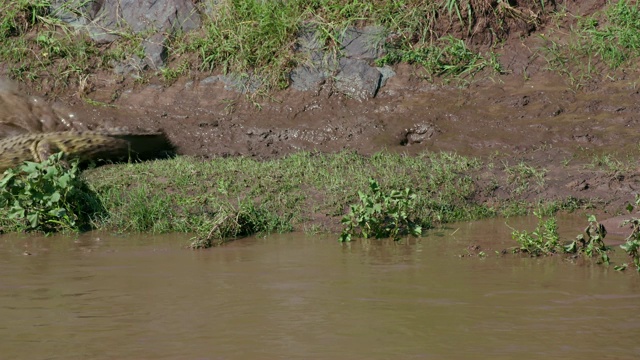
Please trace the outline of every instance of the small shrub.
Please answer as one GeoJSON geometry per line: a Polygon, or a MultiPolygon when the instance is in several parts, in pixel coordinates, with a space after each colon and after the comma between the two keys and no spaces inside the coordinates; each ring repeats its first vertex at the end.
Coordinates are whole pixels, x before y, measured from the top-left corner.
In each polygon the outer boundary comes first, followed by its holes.
{"type": "Polygon", "coordinates": [[[342,232],[340,238],[341,243],[351,241],[353,235],[365,238],[383,238],[390,237],[397,241],[403,235],[410,234],[417,236],[422,234],[422,227],[412,218],[411,213],[417,197],[408,187],[403,190],[393,190],[388,194],[383,193],[378,183],[373,179],[369,179],[369,187],[372,194],[370,195],[359,192],[359,197],[362,203],[351,205],[349,214],[343,217],[342,222],[346,227],[342,232]]]}
{"type": "Polygon", "coordinates": [[[68,167],[62,162],[62,153],[52,155],[48,160],[41,163],[26,162],[16,168],[5,171],[4,176],[0,181],[0,214],[2,218],[1,223],[6,229],[21,231],[35,231],[52,232],[62,230],[78,230],[89,225],[89,214],[99,209],[99,205],[83,180],[79,178],[79,170],[77,162],[68,167]]]}

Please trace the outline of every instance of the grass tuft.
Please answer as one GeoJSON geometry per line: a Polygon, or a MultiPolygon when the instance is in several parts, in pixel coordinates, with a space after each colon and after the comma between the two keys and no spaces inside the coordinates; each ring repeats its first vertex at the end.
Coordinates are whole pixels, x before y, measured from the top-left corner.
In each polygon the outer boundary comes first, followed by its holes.
{"type": "Polygon", "coordinates": [[[637,69],[636,61],[640,53],[640,8],[637,2],[632,3],[626,0],[622,0],[615,3],[610,2],[605,9],[590,16],[578,18],[577,26],[571,29],[570,37],[567,42],[558,42],[553,35],[540,35],[543,42],[542,51],[546,58],[550,70],[559,72],[565,75],[573,86],[580,87],[591,80],[603,77],[616,78],[616,71],[625,71],[629,69],[637,69]]]}

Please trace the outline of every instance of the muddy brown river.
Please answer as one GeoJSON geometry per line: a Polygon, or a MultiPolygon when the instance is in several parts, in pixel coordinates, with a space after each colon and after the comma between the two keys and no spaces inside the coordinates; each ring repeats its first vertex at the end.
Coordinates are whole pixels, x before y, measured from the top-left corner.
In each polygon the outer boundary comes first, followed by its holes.
{"type": "MultiPolygon", "coordinates": [[[[0,236],[0,354],[2,359],[478,359],[539,359],[545,357],[569,359],[631,359],[640,357],[640,278],[633,270],[621,274],[608,267],[553,258],[537,259],[495,255],[495,250],[510,246],[509,231],[503,219],[456,225],[430,233],[427,237],[402,243],[387,241],[360,241],[342,245],[334,237],[291,234],[239,240],[222,247],[196,252],[184,249],[188,236],[126,236],[90,233],[76,237],[52,237],[0,236]],[[469,244],[482,244],[488,258],[461,257],[469,244]]],[[[562,218],[560,224],[573,237],[585,221],[583,216],[562,218]]],[[[513,227],[531,227],[530,219],[508,220],[513,227]]],[[[621,260],[620,250],[613,257],[621,260]]]]}

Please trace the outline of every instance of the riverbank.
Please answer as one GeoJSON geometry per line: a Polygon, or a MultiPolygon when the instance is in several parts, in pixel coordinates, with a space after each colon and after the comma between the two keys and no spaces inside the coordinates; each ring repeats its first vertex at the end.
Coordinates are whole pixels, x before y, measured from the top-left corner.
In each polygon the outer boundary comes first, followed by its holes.
{"type": "Polygon", "coordinates": [[[446,223],[479,219],[487,217],[527,215],[534,209],[550,216],[560,210],[571,211],[582,209],[608,217],[624,213],[626,205],[635,203],[631,190],[637,180],[634,158],[620,159],[591,155],[562,158],[552,149],[540,149],[518,159],[508,157],[476,158],[443,152],[424,153],[418,156],[409,156],[384,152],[365,157],[349,151],[332,154],[301,152],[278,159],[263,161],[242,157],[217,158],[208,160],[186,157],[135,164],[109,165],[86,171],[83,176],[104,212],[91,220],[95,228],[104,230],[160,233],[169,232],[188,232],[219,241],[232,237],[259,232],[305,231],[339,233],[343,228],[341,221],[351,205],[360,204],[359,193],[370,194],[369,179],[377,180],[384,194],[410,188],[417,198],[408,213],[426,229],[446,223]],[[549,159],[555,153],[556,160],[549,159]]]}
{"type": "MultiPolygon", "coordinates": [[[[376,59],[365,60],[370,68],[388,66],[394,73],[365,98],[344,91],[341,69],[322,79],[311,91],[293,87],[291,73],[304,62],[282,49],[281,56],[294,61],[283,68],[263,63],[244,63],[248,68],[237,67],[243,57],[232,56],[202,69],[202,52],[178,53],[203,40],[215,26],[231,26],[233,16],[259,14],[270,7],[257,4],[241,14],[228,7],[218,14],[227,21],[205,23],[190,35],[169,37],[167,63],[126,73],[117,72],[119,62],[143,48],[143,32],[130,34],[108,44],[94,44],[94,39],[72,42],[81,32],[71,32],[42,7],[24,7],[3,18],[5,40],[14,44],[3,51],[2,73],[18,80],[23,92],[66,104],[73,119],[87,128],[124,127],[131,129],[163,129],[177,150],[178,158],[135,165],[123,164],[98,167],[83,174],[102,210],[90,219],[94,227],[119,231],[190,232],[208,236],[214,228],[227,235],[245,234],[232,225],[227,234],[218,224],[221,219],[245,219],[252,231],[340,231],[340,220],[369,188],[369,178],[377,180],[385,192],[410,188],[419,196],[415,212],[424,227],[485,217],[524,214],[541,205],[551,210],[584,208],[612,216],[625,213],[626,204],[634,204],[638,189],[638,95],[633,36],[638,8],[623,1],[611,5],[596,1],[550,5],[534,0],[515,7],[481,7],[483,2],[446,8],[444,2],[437,4],[438,23],[403,22],[403,27],[391,29],[376,59]],[[271,80],[269,89],[246,86],[247,75],[261,66],[274,71],[268,79],[288,79],[286,83],[271,80]],[[416,36],[421,30],[431,29],[429,38],[416,36]],[[70,46],[87,46],[81,53],[70,46]],[[442,62],[429,61],[435,53],[442,62]]],[[[355,3],[346,2],[327,9],[325,15],[349,8],[359,11],[318,24],[343,24],[348,27],[329,27],[333,36],[350,26],[358,29],[381,24],[384,12],[362,13],[355,3]],[[356,15],[367,14],[367,22],[346,21],[356,15]]],[[[342,37],[330,36],[321,43],[323,52],[339,51],[342,37]]],[[[0,112],[11,118],[14,103],[7,101],[0,112]]],[[[413,3],[411,15],[421,15],[427,10],[413,3]]],[[[392,21],[405,12],[385,8],[392,21]]],[[[287,35],[295,39],[301,34],[298,28],[287,35]]],[[[281,61],[282,57],[272,56],[269,61],[281,61]]]]}

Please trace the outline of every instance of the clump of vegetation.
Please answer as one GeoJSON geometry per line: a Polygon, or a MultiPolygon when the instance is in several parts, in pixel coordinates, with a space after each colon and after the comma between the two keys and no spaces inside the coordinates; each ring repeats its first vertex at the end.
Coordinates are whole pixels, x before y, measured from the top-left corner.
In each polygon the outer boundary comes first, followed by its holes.
{"type": "Polygon", "coordinates": [[[557,221],[555,217],[550,217],[545,220],[541,212],[536,210],[534,214],[539,220],[537,227],[533,232],[527,232],[526,230],[520,231],[512,228],[512,238],[520,244],[519,248],[514,249],[514,252],[521,252],[536,256],[555,254],[562,249],[559,242],[559,238],[557,221]]]}
{"type": "Polygon", "coordinates": [[[100,205],[79,175],[79,170],[76,162],[68,168],[62,161],[62,153],[52,155],[48,160],[41,163],[27,162],[14,169],[6,170],[0,183],[0,223],[3,229],[9,231],[42,231],[47,233],[63,230],[71,230],[75,231],[88,227],[90,222],[90,216],[100,211],[100,205]]]}
{"type": "MultiPolygon", "coordinates": [[[[640,219],[634,217],[634,218],[624,221],[620,226],[631,226],[632,230],[631,234],[626,239],[625,243],[620,245],[620,246],[632,260],[638,272],[640,273],[640,219]]],[[[626,270],[629,264],[625,263],[615,267],[615,270],[620,271],[626,270]]],[[[640,195],[636,195],[635,203],[636,207],[640,204],[640,195]]],[[[628,203],[627,209],[630,213],[634,210],[634,206],[628,203]]]]}
{"type": "Polygon", "coordinates": [[[218,2],[214,15],[209,15],[205,20],[202,32],[190,34],[184,39],[185,43],[179,48],[179,52],[192,52],[200,55],[200,68],[211,70],[218,68],[225,73],[253,73],[268,83],[282,88],[288,86],[288,73],[293,67],[293,47],[301,19],[305,11],[303,4],[297,0],[284,4],[280,1],[238,0],[218,2]]]}
{"type": "Polygon", "coordinates": [[[488,67],[494,71],[499,73],[502,71],[496,55],[492,53],[487,57],[473,51],[466,46],[463,40],[448,35],[431,44],[423,44],[419,47],[392,49],[384,56],[376,61],[377,66],[390,65],[402,62],[412,64],[418,64],[422,66],[429,75],[440,76],[462,76],[467,75],[471,76],[488,67]]]}
{"type": "MultiPolygon", "coordinates": [[[[140,54],[143,35],[121,32],[122,38],[116,43],[107,47],[101,46],[91,40],[85,31],[71,26],[58,19],[52,11],[52,2],[48,0],[0,0],[0,41],[3,45],[0,49],[0,60],[7,65],[7,70],[12,77],[24,81],[47,80],[52,87],[61,88],[75,84],[78,88],[78,94],[82,96],[85,89],[90,86],[88,79],[95,71],[112,67],[114,62],[140,54]]],[[[80,1],[77,6],[82,6],[85,2],[80,1]]]]}
{"type": "Polygon", "coordinates": [[[361,204],[351,204],[349,213],[343,217],[341,222],[345,227],[340,236],[340,242],[346,242],[351,241],[353,236],[368,238],[392,238],[398,241],[401,236],[410,234],[416,236],[422,235],[422,227],[415,218],[412,209],[414,208],[417,196],[411,189],[407,188],[400,190],[391,190],[387,195],[382,191],[377,181],[369,178],[369,189],[371,193],[358,192],[361,204]]]}
{"type": "MultiPolygon", "coordinates": [[[[624,244],[620,245],[620,246],[627,254],[631,259],[636,267],[636,269],[640,274],[640,219],[636,218],[632,218],[634,219],[627,220],[623,223],[623,227],[630,224],[632,227],[632,232],[627,238],[624,244]]],[[[615,268],[617,270],[625,270],[629,265],[625,263],[615,268]]]]}
{"type": "Polygon", "coordinates": [[[38,1],[28,0],[8,1],[4,0],[0,2],[0,10],[2,10],[2,15],[0,18],[0,39],[4,40],[11,36],[15,36],[25,33],[30,27],[34,25],[44,16],[48,14],[51,3],[47,0],[40,0],[38,1]]]}
{"type": "Polygon", "coordinates": [[[584,230],[586,237],[582,234],[579,234],[574,241],[564,246],[564,252],[569,253],[574,253],[583,254],[590,258],[595,256],[599,256],[603,264],[610,264],[608,253],[611,247],[605,246],[604,239],[607,233],[605,227],[599,223],[594,215],[589,215],[588,219],[589,224],[584,230]]]}
{"type": "Polygon", "coordinates": [[[578,235],[576,239],[567,244],[562,244],[559,237],[557,219],[553,216],[544,219],[543,214],[539,209],[533,213],[539,220],[538,224],[535,230],[530,233],[525,230],[521,231],[513,229],[512,238],[520,244],[520,248],[515,248],[513,252],[519,252],[526,253],[532,256],[543,256],[557,254],[582,254],[589,258],[596,256],[600,257],[602,263],[609,264],[609,258],[607,252],[611,249],[605,245],[604,240],[606,233],[604,226],[597,221],[595,216],[591,215],[588,218],[589,224],[585,230],[586,236],[583,234],[578,235]]]}
{"type": "Polygon", "coordinates": [[[435,30],[440,16],[469,25],[475,21],[471,4],[467,4],[465,17],[460,16],[460,5],[455,2],[443,1],[407,3],[389,2],[335,1],[323,0],[311,1],[295,0],[286,2],[250,0],[246,1],[229,0],[216,3],[216,13],[206,17],[202,31],[191,33],[176,41],[175,54],[198,53],[201,69],[219,69],[256,78],[263,82],[262,86],[284,88],[289,85],[289,74],[294,67],[309,60],[296,51],[300,46],[297,37],[304,32],[313,31],[316,50],[322,50],[327,62],[338,57],[343,45],[345,30],[353,26],[375,25],[383,27],[378,39],[372,41],[371,48],[386,47],[387,55],[377,61],[378,65],[406,62],[422,65],[429,75],[455,77],[474,74],[487,67],[500,71],[500,66],[494,53],[484,57],[466,46],[464,40],[448,35],[439,37],[435,30]],[[387,36],[394,40],[386,42],[387,36]]]}
{"type": "Polygon", "coordinates": [[[217,212],[213,213],[211,218],[203,223],[200,227],[198,236],[192,238],[189,247],[192,249],[202,249],[220,245],[227,241],[234,238],[262,233],[282,232],[291,231],[292,227],[289,221],[278,216],[261,207],[256,207],[252,202],[243,202],[238,209],[229,204],[220,206],[217,212]]]}
{"type": "Polygon", "coordinates": [[[536,184],[538,188],[542,188],[545,183],[545,179],[547,171],[546,169],[537,169],[534,167],[523,162],[521,162],[516,165],[510,167],[505,163],[504,171],[507,175],[507,182],[511,185],[513,190],[516,194],[520,194],[530,189],[532,181],[536,184]]]}
{"type": "Polygon", "coordinates": [[[600,169],[613,176],[618,174],[622,174],[631,172],[633,168],[633,161],[622,161],[617,158],[611,154],[601,154],[599,155],[595,155],[592,160],[587,166],[592,169],[600,169]]]}
{"type": "Polygon", "coordinates": [[[572,29],[572,38],[566,45],[553,40],[553,35],[541,35],[544,43],[542,51],[546,53],[546,58],[552,70],[559,71],[568,77],[571,83],[576,86],[580,86],[598,74],[613,76],[607,70],[615,70],[635,67],[635,60],[640,54],[640,7],[636,2],[632,3],[626,0],[622,0],[615,3],[610,3],[603,12],[599,12],[590,16],[579,18],[577,27],[572,29]]]}
{"type": "Polygon", "coordinates": [[[582,24],[583,37],[586,50],[591,53],[599,55],[610,68],[615,69],[626,63],[631,59],[634,59],[640,56],[640,9],[637,3],[632,4],[626,0],[621,0],[614,4],[610,4],[604,14],[605,20],[602,22],[594,17],[587,18],[582,24]]]}

